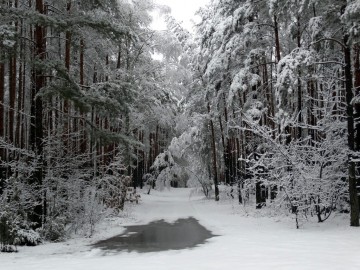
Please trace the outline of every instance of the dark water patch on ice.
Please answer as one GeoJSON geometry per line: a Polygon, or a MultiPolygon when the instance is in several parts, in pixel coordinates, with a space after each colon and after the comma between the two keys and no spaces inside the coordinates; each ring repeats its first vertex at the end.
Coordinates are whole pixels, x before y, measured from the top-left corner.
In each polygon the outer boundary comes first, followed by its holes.
{"type": "Polygon", "coordinates": [[[127,226],[125,232],[120,235],[104,240],[98,242],[93,245],[94,248],[100,248],[101,250],[113,252],[116,251],[126,251],[130,252],[134,251],[142,253],[149,252],[155,252],[171,250],[178,250],[196,247],[197,245],[205,243],[207,239],[215,236],[195,219],[191,217],[186,219],[179,219],[173,223],[168,223],[163,220],[156,221],[145,225],[131,226],[127,226]]]}

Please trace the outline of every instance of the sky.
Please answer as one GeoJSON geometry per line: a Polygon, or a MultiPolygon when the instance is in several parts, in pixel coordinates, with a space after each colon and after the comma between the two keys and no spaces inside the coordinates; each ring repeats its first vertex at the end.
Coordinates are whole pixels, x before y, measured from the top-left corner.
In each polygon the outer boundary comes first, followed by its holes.
{"type": "MultiPolygon", "coordinates": [[[[190,31],[192,30],[192,20],[195,21],[200,18],[196,18],[195,13],[199,8],[204,6],[211,1],[209,0],[154,0],[157,4],[166,5],[170,7],[172,11],[171,12],[173,17],[177,20],[183,22],[183,27],[190,31]]],[[[156,11],[154,14],[154,21],[151,27],[155,30],[165,30],[166,28],[163,20],[156,11]]]]}

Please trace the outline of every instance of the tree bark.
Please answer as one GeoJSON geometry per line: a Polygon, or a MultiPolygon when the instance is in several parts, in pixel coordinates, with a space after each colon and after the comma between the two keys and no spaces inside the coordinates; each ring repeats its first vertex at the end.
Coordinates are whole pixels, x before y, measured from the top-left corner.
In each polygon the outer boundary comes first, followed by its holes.
{"type": "MultiPolygon", "coordinates": [[[[219,201],[219,197],[218,178],[217,166],[216,147],[216,143],[214,125],[213,120],[210,120],[211,138],[212,156],[212,161],[214,178],[215,194],[215,201],[219,201]]],[[[207,105],[208,111],[209,115],[211,111],[210,107],[210,105],[209,101],[207,105]]]]}
{"type": "Polygon", "coordinates": [[[225,169],[224,167],[225,173],[225,183],[229,183],[230,181],[230,177],[229,170],[228,165],[229,167],[229,161],[227,153],[227,147],[225,142],[224,127],[223,129],[222,119],[220,115],[219,118],[219,122],[221,135],[221,139],[223,148],[223,155],[224,163],[225,169]]]}
{"type": "MultiPolygon", "coordinates": [[[[45,76],[43,68],[37,63],[33,68],[32,75],[33,77],[31,113],[31,121],[30,144],[32,149],[37,155],[38,161],[36,169],[32,176],[32,182],[36,185],[38,189],[41,189],[43,178],[43,156],[42,158],[43,150],[43,105],[42,98],[36,94],[45,86],[45,76]]],[[[39,62],[44,61],[46,55],[45,30],[41,25],[36,25],[34,34],[35,38],[35,59],[39,62]]],[[[35,227],[41,227],[44,220],[44,200],[41,200],[34,208],[34,212],[30,217],[32,221],[36,224],[35,227]]],[[[40,14],[44,14],[44,6],[42,0],[36,0],[36,9],[40,14]]]]}
{"type": "MultiPolygon", "coordinates": [[[[360,46],[358,45],[354,47],[354,80],[355,96],[360,96],[360,46]]],[[[354,116],[355,120],[356,133],[355,142],[355,147],[356,151],[360,151],[360,102],[356,102],[355,104],[354,102],[355,114],[354,116]]]]}
{"type": "MultiPolygon", "coordinates": [[[[83,39],[81,39],[80,42],[80,48],[79,65],[80,87],[83,87],[85,83],[84,78],[84,56],[85,44],[83,39]]],[[[86,125],[84,121],[82,122],[81,123],[81,134],[80,151],[82,154],[86,153],[87,143],[87,138],[85,129],[86,125]]],[[[82,117],[84,118],[87,116],[84,114],[82,114],[82,117]]]]}
{"type": "Polygon", "coordinates": [[[3,137],[5,133],[4,130],[4,105],[5,87],[5,71],[4,54],[0,45],[0,137],[3,137]]]}
{"type": "MultiPolygon", "coordinates": [[[[5,65],[3,61],[4,61],[4,54],[0,43],[0,137],[4,137],[4,110],[5,80],[5,65]]],[[[5,185],[5,181],[2,180],[5,178],[5,172],[6,170],[2,167],[0,167],[0,195],[5,185]]],[[[0,147],[0,159],[4,159],[5,153],[4,149],[0,147]]]]}
{"type": "Polygon", "coordinates": [[[9,142],[13,143],[14,141],[14,136],[15,116],[15,110],[16,90],[16,80],[17,66],[16,55],[12,55],[10,58],[9,65],[9,97],[8,124],[8,138],[9,142]]]}
{"type": "MultiPolygon", "coordinates": [[[[354,80],[355,96],[359,97],[360,95],[360,46],[357,44],[354,48],[354,80]]],[[[360,102],[356,102],[354,103],[355,113],[354,117],[355,121],[355,151],[359,152],[360,150],[360,102]]],[[[359,176],[360,174],[360,162],[355,163],[356,169],[356,175],[359,176]]],[[[357,187],[360,187],[360,179],[357,179],[357,184],[356,182],[357,187]]],[[[360,200],[358,197],[359,208],[360,210],[360,200]]]]}
{"type": "MultiPolygon", "coordinates": [[[[298,109],[297,107],[298,115],[298,130],[297,134],[298,139],[301,139],[302,137],[302,129],[301,125],[303,121],[302,114],[302,91],[301,78],[300,80],[301,75],[301,71],[299,69],[298,74],[298,81],[297,79],[298,87],[298,109]]],[[[299,49],[301,46],[301,31],[300,16],[298,16],[297,19],[297,43],[299,49]]]]}
{"type": "MultiPolygon", "coordinates": [[[[63,126],[64,130],[63,131],[64,137],[63,135],[64,151],[67,152],[69,147],[71,147],[70,143],[71,123],[69,115],[70,113],[70,104],[67,98],[68,97],[65,97],[63,105],[63,114],[64,112],[63,121],[64,119],[63,126]]],[[[70,69],[71,49],[71,43],[72,35],[70,31],[66,31],[65,36],[65,67],[68,73],[70,73],[70,69]]],[[[71,9],[71,0],[67,0],[66,11],[69,16],[70,15],[71,9]]]]}
{"type": "Polygon", "coordinates": [[[279,31],[277,19],[277,17],[278,16],[274,15],[274,29],[275,39],[275,43],[276,59],[277,62],[278,64],[281,59],[280,48],[279,31]]]}
{"type": "MultiPolygon", "coordinates": [[[[17,94],[18,98],[17,103],[17,113],[16,128],[16,132],[15,143],[18,147],[22,148],[23,147],[22,138],[23,140],[22,132],[24,124],[22,120],[23,118],[22,114],[23,114],[23,94],[24,86],[23,88],[24,82],[24,74],[25,70],[24,68],[24,64],[20,62],[19,65],[18,89],[17,94]]],[[[20,56],[23,57],[23,44],[21,44],[20,49],[20,56]]],[[[23,58],[22,61],[24,61],[25,62],[23,58]]]]}
{"type": "Polygon", "coordinates": [[[354,121],[353,104],[352,106],[353,93],[352,91],[353,85],[351,69],[351,50],[348,44],[349,36],[348,34],[344,34],[344,54],[345,66],[344,70],[345,74],[345,87],[346,95],[347,113],[348,135],[348,146],[350,151],[348,163],[349,183],[350,209],[350,225],[358,227],[359,225],[359,205],[357,192],[356,181],[356,169],[355,164],[352,159],[355,149],[355,138],[354,121]]]}

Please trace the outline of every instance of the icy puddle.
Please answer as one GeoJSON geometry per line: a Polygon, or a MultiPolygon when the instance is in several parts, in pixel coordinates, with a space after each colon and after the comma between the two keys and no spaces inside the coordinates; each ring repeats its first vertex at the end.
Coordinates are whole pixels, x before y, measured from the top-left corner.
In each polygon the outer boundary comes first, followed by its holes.
{"type": "Polygon", "coordinates": [[[172,250],[177,250],[191,248],[195,247],[200,244],[204,244],[206,240],[214,236],[211,232],[201,225],[198,222],[195,218],[189,218],[185,219],[179,219],[173,223],[168,223],[163,220],[156,221],[145,225],[133,226],[126,226],[126,230],[123,234],[95,243],[93,247],[106,251],[126,251],[130,252],[134,251],[142,253],[149,252],[154,252],[172,250]]]}

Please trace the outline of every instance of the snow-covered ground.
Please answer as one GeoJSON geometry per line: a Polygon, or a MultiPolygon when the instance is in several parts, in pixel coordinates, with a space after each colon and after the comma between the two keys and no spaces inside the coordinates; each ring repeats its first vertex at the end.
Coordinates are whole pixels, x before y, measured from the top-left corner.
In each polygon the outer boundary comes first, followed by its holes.
{"type": "Polygon", "coordinates": [[[241,212],[241,207],[229,201],[216,202],[205,200],[200,196],[191,195],[191,189],[172,189],[164,192],[154,192],[150,195],[143,194],[141,205],[133,206],[128,209],[131,213],[119,219],[110,219],[99,227],[96,234],[91,238],[78,238],[62,243],[46,244],[35,247],[20,247],[18,253],[8,254],[0,254],[0,269],[9,270],[17,269],[22,270],[33,269],[70,270],[75,269],[98,270],[102,269],[107,270],[115,269],[130,270],[159,270],[186,269],[190,270],[231,269],[292,269],[327,269],[360,269],[359,253],[360,249],[360,229],[348,227],[347,216],[336,216],[326,223],[322,224],[307,224],[299,230],[295,229],[294,222],[289,219],[280,221],[276,218],[254,217],[245,217],[241,212]],[[91,248],[90,244],[102,239],[121,233],[124,225],[145,224],[153,220],[164,219],[171,222],[183,217],[195,217],[204,226],[213,232],[217,237],[212,238],[205,244],[192,249],[149,253],[123,252],[107,254],[100,250],[91,248]]]}

